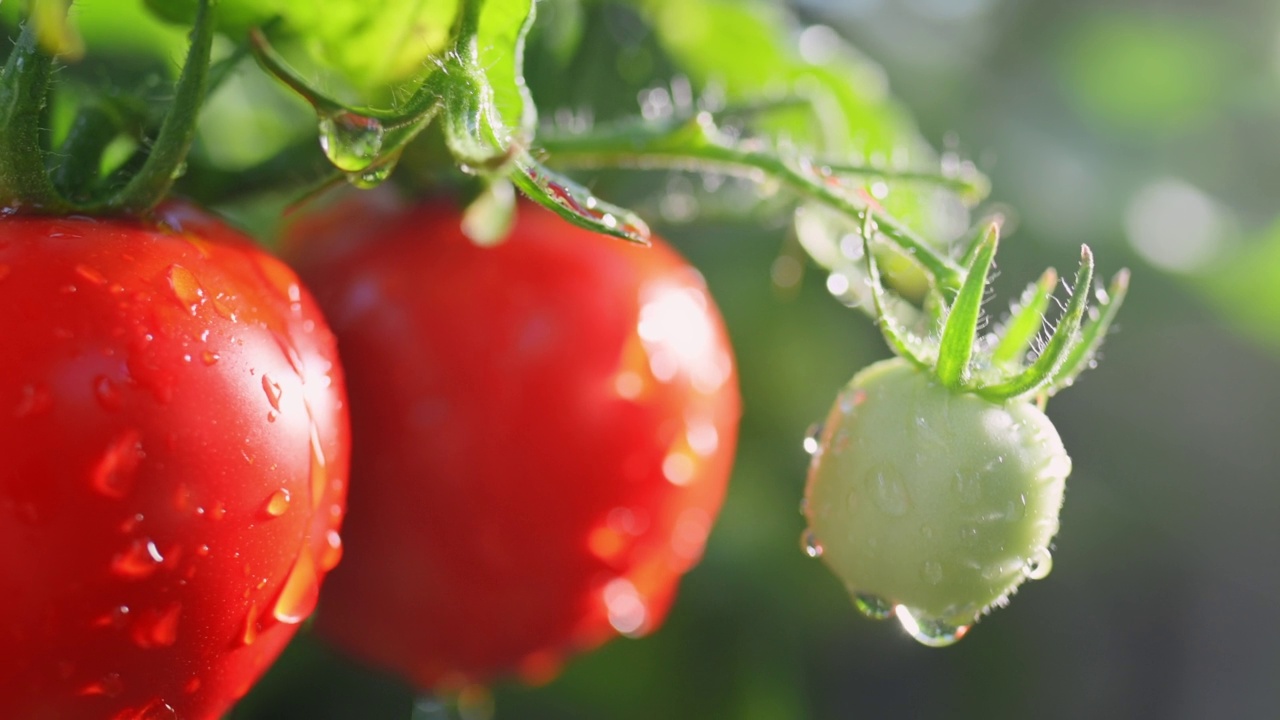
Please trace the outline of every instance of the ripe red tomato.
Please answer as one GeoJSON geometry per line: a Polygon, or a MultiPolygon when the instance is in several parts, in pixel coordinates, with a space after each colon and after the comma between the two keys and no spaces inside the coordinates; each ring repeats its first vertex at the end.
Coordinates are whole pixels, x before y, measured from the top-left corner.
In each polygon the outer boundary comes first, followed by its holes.
{"type": "Polygon", "coordinates": [[[441,201],[405,208],[389,195],[364,195],[293,227],[285,244],[333,325],[349,380],[354,448],[346,559],[323,591],[317,630],[339,647],[425,687],[454,688],[514,671],[533,681],[550,679],[564,657],[618,635],[641,635],[660,625],[680,576],[698,560],[724,494],[735,448],[739,405],[736,371],[723,324],[699,273],[662,242],[646,248],[595,235],[534,206],[522,206],[510,237],[497,247],[478,247],[462,236],[457,209],[441,201]]]}
{"type": "Polygon", "coordinates": [[[220,223],[189,207],[170,204],[149,221],[29,217],[0,218],[0,456],[0,704],[0,717],[14,720],[220,718],[276,657],[315,604],[320,579],[338,560],[349,447],[344,390],[334,340],[314,303],[287,267],[220,223]]]}

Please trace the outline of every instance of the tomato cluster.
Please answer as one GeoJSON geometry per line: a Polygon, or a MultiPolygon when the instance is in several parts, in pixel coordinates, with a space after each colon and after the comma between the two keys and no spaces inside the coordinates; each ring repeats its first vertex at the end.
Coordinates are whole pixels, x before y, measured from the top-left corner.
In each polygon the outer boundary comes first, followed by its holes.
{"type": "Polygon", "coordinates": [[[291,270],[248,240],[187,205],[169,205],[145,221],[10,216],[0,221],[0,325],[7,340],[0,345],[0,451],[6,459],[0,480],[0,715],[15,719],[218,717],[245,692],[287,643],[316,602],[320,580],[341,556],[338,528],[344,511],[349,445],[343,378],[334,341],[318,309],[291,270]]]}
{"type": "Polygon", "coordinates": [[[739,403],[735,368],[724,327],[699,274],[658,239],[650,249],[595,235],[534,206],[522,206],[510,236],[497,247],[479,247],[462,235],[459,212],[441,202],[399,207],[394,199],[366,195],[293,227],[286,245],[331,320],[349,376],[355,450],[346,561],[325,586],[318,630],[335,643],[424,687],[455,687],[515,670],[530,679],[547,679],[566,653],[592,647],[614,634],[639,635],[656,628],[668,610],[678,577],[698,559],[725,491],[735,445],[739,403]]]}

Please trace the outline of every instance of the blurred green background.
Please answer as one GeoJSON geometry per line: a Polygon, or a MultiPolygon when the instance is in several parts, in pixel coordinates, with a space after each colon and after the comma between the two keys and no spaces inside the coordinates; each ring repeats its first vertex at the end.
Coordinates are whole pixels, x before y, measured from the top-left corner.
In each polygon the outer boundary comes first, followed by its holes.
{"type": "MultiPolygon", "coordinates": [[[[732,488],[703,563],[688,575],[666,626],[643,640],[620,640],[569,664],[561,678],[542,688],[495,687],[496,718],[586,720],[856,718],[1280,718],[1280,354],[1280,203],[1280,7],[1272,3],[1126,0],[804,0],[792,8],[805,23],[829,26],[881,66],[893,94],[913,114],[926,141],[972,160],[994,181],[990,205],[1009,213],[1012,238],[1001,246],[995,313],[1047,265],[1069,270],[1083,241],[1094,247],[1104,277],[1127,265],[1134,270],[1133,291],[1097,367],[1048,407],[1074,460],[1051,576],[1023,587],[1010,606],[981,621],[958,645],[938,651],[915,644],[893,622],[874,623],[856,614],[841,584],[798,546],[804,523],[797,511],[808,461],[800,446],[808,425],[824,413],[839,386],[863,365],[888,354],[872,323],[828,295],[823,272],[810,264],[798,289],[779,287],[770,280],[778,256],[789,252],[789,221],[769,208],[732,220],[743,207],[701,191],[699,178],[666,173],[614,176],[597,182],[603,195],[635,204],[704,271],[730,326],[740,365],[745,414],[732,488]]],[[[235,717],[381,718],[411,716],[412,694],[392,682],[350,668],[304,638],[235,717]]],[[[630,13],[616,10],[587,34],[616,52],[616,68],[580,65],[573,84],[530,59],[529,79],[544,118],[591,103],[597,117],[636,111],[640,92],[671,68],[630,13]]],[[[557,9],[543,3],[544,23],[551,24],[557,9]]]]}
{"type": "MultiPolygon", "coordinates": [[[[666,626],[643,640],[619,640],[568,665],[560,678],[539,689],[507,684],[492,689],[497,718],[583,720],[861,718],[1280,718],[1280,202],[1280,5],[1259,0],[919,0],[798,0],[789,8],[802,20],[785,38],[807,60],[843,36],[875,63],[844,81],[861,88],[884,81],[930,145],[973,161],[994,183],[987,205],[1009,215],[990,312],[998,311],[1047,265],[1068,273],[1083,241],[1091,244],[1106,278],[1125,265],[1134,270],[1133,289],[1098,366],[1048,408],[1074,460],[1051,576],[1025,585],[1009,606],[984,619],[958,645],[938,651],[915,644],[895,625],[861,618],[834,577],[799,549],[803,520],[797,511],[808,463],[800,442],[845,380],[888,352],[871,322],[829,296],[822,271],[809,264],[799,285],[778,286],[778,257],[796,254],[789,220],[775,198],[672,173],[613,174],[594,180],[602,195],[634,206],[703,270],[727,320],[738,353],[745,413],[731,492],[701,565],[688,575],[666,626]]],[[[568,122],[589,102],[597,119],[637,112],[657,78],[676,78],[680,47],[667,56],[637,15],[623,8],[547,0],[529,61],[529,81],[544,119],[568,122]],[[562,37],[586,22],[581,49],[558,55],[562,37]]],[[[437,718],[396,682],[344,662],[304,635],[234,714],[235,720],[437,718]]],[[[204,143],[234,127],[259,137],[288,138],[306,113],[250,78],[231,87],[254,102],[214,104],[204,143]]],[[[861,126],[872,146],[916,141],[897,110],[876,104],[861,126]]],[[[766,48],[739,48],[745,82],[773,59],[766,48]]],[[[177,30],[156,40],[181,46],[177,30]]]]}

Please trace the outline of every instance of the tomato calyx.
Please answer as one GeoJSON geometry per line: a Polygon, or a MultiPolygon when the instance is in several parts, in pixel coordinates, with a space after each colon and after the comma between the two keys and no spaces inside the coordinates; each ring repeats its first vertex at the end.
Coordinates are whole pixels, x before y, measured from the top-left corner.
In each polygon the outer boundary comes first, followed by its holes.
{"type": "Polygon", "coordinates": [[[958,288],[933,289],[933,299],[942,312],[941,328],[936,337],[923,337],[902,321],[882,283],[872,244],[877,235],[875,215],[868,209],[862,224],[863,253],[876,319],[887,342],[897,355],[934,374],[944,387],[956,392],[970,392],[996,404],[1036,396],[1042,406],[1046,398],[1071,385],[1079,374],[1090,365],[1128,291],[1129,270],[1118,271],[1107,290],[1093,289],[1094,257],[1088,245],[1082,245],[1080,263],[1059,321],[1035,353],[1030,352],[1039,339],[1045,311],[1052,300],[1058,274],[1050,268],[1028,289],[1002,326],[979,342],[983,302],[1000,235],[1001,223],[993,220],[978,232],[961,258],[965,270],[958,288]],[[1091,293],[1096,307],[1088,308],[1091,293]]]}
{"type": "Polygon", "coordinates": [[[186,62],[175,86],[173,100],[152,137],[137,137],[138,150],[115,171],[102,173],[103,155],[114,140],[131,135],[141,113],[107,94],[96,94],[81,102],[67,137],[54,149],[47,129],[47,109],[55,61],[54,55],[40,46],[40,23],[28,18],[0,74],[0,213],[115,215],[138,215],[156,206],[167,194],[180,172],[196,133],[196,120],[209,83],[214,21],[210,12],[210,0],[200,0],[186,62]]]}
{"type": "Polygon", "coordinates": [[[251,31],[252,51],[262,68],[311,104],[318,118],[320,144],[333,167],[326,186],[344,181],[366,190],[387,181],[410,143],[438,119],[445,145],[458,169],[479,179],[484,188],[475,200],[481,207],[469,215],[490,220],[466,225],[471,239],[490,245],[507,231],[514,208],[513,186],[538,203],[576,225],[638,244],[648,243],[649,227],[633,212],[600,199],[583,186],[543,166],[529,150],[537,120],[536,109],[523,80],[523,43],[535,17],[535,4],[530,1],[524,14],[512,10],[506,21],[512,25],[498,30],[482,26],[483,0],[465,0],[461,3],[451,49],[431,59],[436,69],[422,79],[406,101],[394,110],[353,106],[324,94],[296,73],[272,47],[264,29],[251,31]],[[514,36],[514,51],[501,62],[515,64],[497,71],[489,67],[481,51],[482,44],[493,44],[486,32],[514,36]],[[499,85],[519,102],[519,111],[500,107],[495,96],[499,85]]]}

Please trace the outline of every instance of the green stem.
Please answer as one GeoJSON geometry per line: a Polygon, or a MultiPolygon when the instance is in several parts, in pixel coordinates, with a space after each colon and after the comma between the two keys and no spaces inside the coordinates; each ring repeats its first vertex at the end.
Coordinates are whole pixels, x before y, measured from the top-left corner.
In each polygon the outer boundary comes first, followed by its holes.
{"type": "Polygon", "coordinates": [[[36,29],[30,20],[24,26],[17,42],[0,73],[0,207],[23,206],[45,212],[64,212],[69,208],[55,188],[45,163],[46,151],[41,128],[52,72],[53,58],[40,51],[36,29]]]}
{"type": "Polygon", "coordinates": [[[701,113],[690,121],[672,126],[630,125],[620,131],[541,139],[538,145],[560,164],[581,167],[630,167],[644,169],[670,169],[719,172],[758,180],[774,180],[804,198],[819,202],[852,218],[862,217],[870,209],[875,209],[878,232],[918,264],[942,287],[958,287],[964,276],[964,270],[896,219],[873,207],[874,203],[836,190],[819,174],[795,167],[771,150],[746,148],[740,143],[732,143],[720,133],[707,113],[701,113]]]}
{"type": "Polygon", "coordinates": [[[78,112],[57,154],[62,160],[52,170],[52,181],[60,194],[74,203],[87,203],[92,199],[105,150],[118,137],[127,119],[108,101],[89,101],[78,112]]]}
{"type": "Polygon", "coordinates": [[[211,16],[208,0],[199,0],[194,26],[191,35],[191,46],[177,84],[172,104],[151,147],[151,151],[138,173],[132,177],[124,187],[105,202],[102,207],[126,214],[136,214],[148,210],[166,196],[182,166],[196,136],[198,113],[205,96],[215,24],[211,16]]]}

